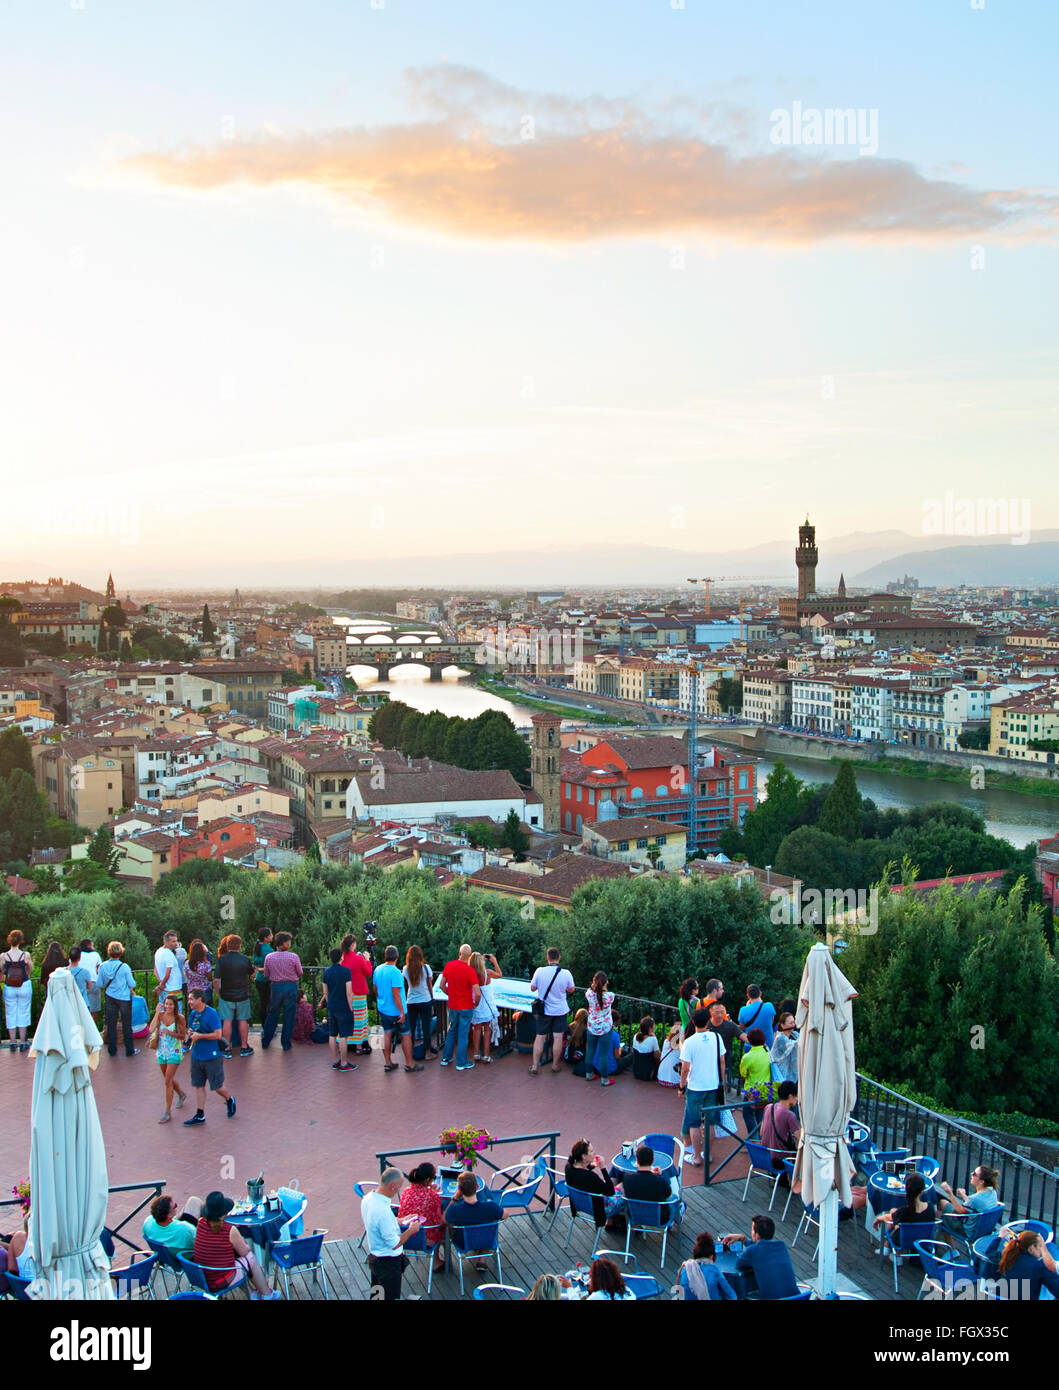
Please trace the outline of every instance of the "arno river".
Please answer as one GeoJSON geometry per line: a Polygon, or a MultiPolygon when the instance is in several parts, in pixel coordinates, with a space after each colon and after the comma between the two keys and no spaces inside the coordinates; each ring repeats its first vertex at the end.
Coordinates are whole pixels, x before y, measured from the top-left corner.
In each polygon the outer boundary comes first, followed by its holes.
{"type": "MultiPolygon", "coordinates": [[[[905,808],[935,801],[954,801],[984,815],[988,832],[1005,838],[1020,847],[1059,832],[1059,798],[1036,797],[994,789],[975,791],[967,784],[906,776],[893,776],[872,772],[869,766],[857,763],[855,769],[860,792],[881,806],[905,808]]],[[[429,682],[422,673],[408,672],[385,682],[375,682],[366,688],[388,691],[392,697],[426,713],[437,709],[446,714],[473,718],[489,707],[503,709],[517,726],[528,726],[533,709],[493,696],[467,679],[458,679],[452,673],[440,682],[429,682]]],[[[803,782],[830,782],[835,776],[836,764],[796,758],[784,759],[785,763],[803,782]]],[[[774,757],[758,757],[759,795],[763,794],[765,781],[774,764],[774,757]]],[[[371,672],[351,667],[350,674],[370,677],[371,672]]]]}

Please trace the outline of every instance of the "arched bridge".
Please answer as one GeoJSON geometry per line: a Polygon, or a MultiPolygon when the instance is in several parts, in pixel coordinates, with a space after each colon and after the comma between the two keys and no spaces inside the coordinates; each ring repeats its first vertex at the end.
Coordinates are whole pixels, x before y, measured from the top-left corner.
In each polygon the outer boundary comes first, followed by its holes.
{"type": "Polygon", "coordinates": [[[387,642],[352,642],[347,643],[347,664],[370,666],[378,670],[378,680],[386,680],[393,669],[407,665],[426,665],[431,680],[440,681],[444,669],[453,666],[469,669],[478,665],[481,652],[480,645],[473,643],[387,642]]]}

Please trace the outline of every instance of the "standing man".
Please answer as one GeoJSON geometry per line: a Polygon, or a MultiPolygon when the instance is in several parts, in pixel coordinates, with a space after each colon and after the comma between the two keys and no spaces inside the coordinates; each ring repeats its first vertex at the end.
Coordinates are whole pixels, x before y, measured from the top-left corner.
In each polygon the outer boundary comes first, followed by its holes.
{"type": "Polygon", "coordinates": [[[468,962],[472,952],[470,945],[465,943],[460,947],[458,959],[447,963],[438,979],[447,999],[448,1029],[440,1066],[449,1066],[455,1050],[457,1071],[472,1070],[475,1064],[468,1059],[468,1043],[471,1017],[481,993],[478,976],[468,962]]]}
{"type": "Polygon", "coordinates": [[[237,1026],[240,1046],[239,1057],[244,1058],[253,1055],[253,1050],[248,1044],[248,1034],[251,1011],[250,996],[250,985],[254,970],[251,960],[242,951],[242,939],[234,933],[226,939],[224,953],[219,955],[216,963],[214,984],[218,998],[218,1013],[222,1023],[224,1056],[231,1058],[233,1024],[237,1026]]]}
{"type": "Polygon", "coordinates": [[[259,1002],[261,1023],[263,1027],[268,1015],[270,1003],[270,986],[263,967],[265,959],[273,950],[272,942],[273,934],[271,928],[263,927],[258,930],[258,939],[253,958],[253,963],[256,968],[255,981],[259,1002]]]}
{"type": "Polygon", "coordinates": [[[357,1070],[357,1064],[348,1061],[348,1045],[354,1029],[352,979],[350,970],[341,963],[342,951],[336,946],[329,953],[330,964],[322,976],[326,996],[321,1001],[321,1008],[326,1004],[330,1050],[333,1057],[332,1068],[339,1071],[357,1070]]]}
{"type": "Polygon", "coordinates": [[[538,997],[533,1006],[536,1035],[534,1040],[533,1063],[528,1072],[532,1075],[538,1075],[546,1038],[552,1038],[552,1073],[561,1072],[561,1058],[568,1011],[566,996],[575,991],[576,987],[571,973],[561,967],[561,955],[559,949],[554,947],[547,950],[547,965],[536,970],[529,987],[538,997]]]}
{"type": "Polygon", "coordinates": [[[751,984],[747,988],[747,1002],[739,1012],[738,1019],[743,1032],[748,1034],[752,1028],[759,1028],[765,1036],[765,1046],[771,1049],[774,1037],[775,1010],[773,1005],[763,1000],[760,986],[751,984]]]}
{"type": "Polygon", "coordinates": [[[291,1050],[298,995],[298,982],[303,974],[300,959],[290,948],[292,938],[288,932],[275,935],[273,951],[265,958],[263,968],[269,987],[269,1010],[263,1029],[261,1042],[262,1050],[267,1050],[273,1039],[281,1012],[283,1016],[281,1042],[284,1051],[291,1050]]]}
{"type": "Polygon", "coordinates": [[[183,1123],[186,1127],[205,1123],[206,1084],[226,1102],[227,1116],[231,1119],[236,1113],[236,1100],[225,1087],[224,1065],[219,1046],[221,1035],[221,1020],[216,1010],[206,1005],[204,990],[192,989],[189,994],[189,1014],[188,1029],[192,1040],[190,1070],[191,1085],[196,1089],[197,1107],[195,1114],[183,1123]]]}
{"type": "Polygon", "coordinates": [[[385,948],[383,963],[376,967],[373,978],[376,992],[380,1023],[383,1029],[384,1072],[396,1070],[399,1064],[392,1061],[392,1045],[394,1037],[400,1042],[405,1056],[405,1072],[423,1072],[423,1063],[413,1063],[411,1034],[407,1019],[405,981],[396,963],[399,957],[397,946],[391,945],[385,948]]]}
{"type": "Polygon", "coordinates": [[[691,1156],[684,1160],[694,1167],[704,1165],[704,1185],[709,1182],[711,1108],[722,1105],[725,1070],[725,1055],[720,1035],[709,1032],[709,1015],[706,1009],[699,1007],[692,1016],[696,1032],[683,1043],[681,1050],[681,1066],[679,1090],[686,1097],[683,1121],[684,1144],[691,1147],[691,1156]]]}
{"type": "Polygon", "coordinates": [[[175,1004],[178,1011],[182,1011],[184,980],[183,971],[176,953],[179,942],[178,934],[174,931],[168,931],[164,934],[161,946],[156,951],[154,957],[154,972],[158,981],[155,991],[159,1004],[164,1004],[166,998],[170,995],[174,996],[175,1004]]]}
{"type": "MultiPolygon", "coordinates": [[[[710,1020],[709,1031],[718,1035],[722,1041],[726,1059],[730,1061],[732,1056],[732,1043],[737,1040],[745,1042],[746,1036],[737,1023],[730,1019],[722,1002],[715,1001],[708,1006],[710,1020]]],[[[742,1056],[742,1048],[738,1054],[742,1056]]]]}
{"type": "Polygon", "coordinates": [[[403,1233],[391,1205],[403,1184],[403,1176],[397,1168],[390,1167],[383,1172],[377,1186],[363,1197],[361,1203],[361,1215],[365,1230],[372,1284],[372,1293],[381,1288],[385,1302],[400,1300],[402,1274],[407,1262],[402,1246],[419,1232],[420,1218],[414,1217],[403,1233]]]}

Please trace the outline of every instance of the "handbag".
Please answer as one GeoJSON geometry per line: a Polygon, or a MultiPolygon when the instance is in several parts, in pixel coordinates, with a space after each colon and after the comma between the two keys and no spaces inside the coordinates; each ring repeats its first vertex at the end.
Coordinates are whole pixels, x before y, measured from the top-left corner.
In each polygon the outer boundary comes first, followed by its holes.
{"type": "Polygon", "coordinates": [[[714,1126],[715,1138],[722,1139],[731,1137],[737,1133],[732,1111],[728,1108],[719,1110],[714,1126]]]}
{"type": "Polygon", "coordinates": [[[562,967],[558,965],[549,984],[543,995],[534,999],[531,1008],[532,1013],[538,1017],[545,1015],[545,1000],[553,987],[557,979],[562,967]]]}

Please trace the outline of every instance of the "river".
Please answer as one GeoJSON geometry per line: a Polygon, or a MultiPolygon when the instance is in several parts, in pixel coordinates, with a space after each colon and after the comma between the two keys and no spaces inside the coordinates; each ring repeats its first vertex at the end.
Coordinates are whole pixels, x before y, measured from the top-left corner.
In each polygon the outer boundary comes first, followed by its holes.
{"type": "MultiPolygon", "coordinates": [[[[977,791],[962,783],[872,772],[867,764],[853,763],[859,792],[881,807],[909,808],[939,801],[956,802],[984,816],[987,833],[1006,839],[1018,848],[1055,834],[1059,828],[1059,798],[1039,797],[991,788],[977,791]]],[[[837,763],[783,756],[783,763],[803,782],[824,783],[833,781],[837,773],[837,763]]],[[[776,757],[758,756],[758,797],[764,799],[765,781],[775,765],[776,757]]]]}
{"type": "Polygon", "coordinates": [[[426,672],[418,672],[413,669],[395,675],[386,681],[371,680],[372,668],[353,666],[347,672],[355,681],[362,677],[366,679],[361,688],[375,692],[387,692],[390,697],[424,713],[439,711],[447,715],[474,718],[487,709],[499,709],[508,715],[516,727],[529,727],[534,709],[490,694],[466,677],[458,677],[453,670],[446,673],[440,682],[430,681],[426,672]]]}

